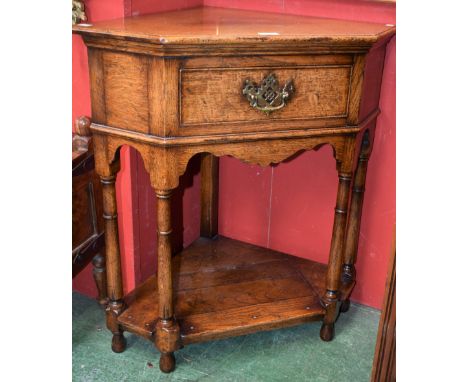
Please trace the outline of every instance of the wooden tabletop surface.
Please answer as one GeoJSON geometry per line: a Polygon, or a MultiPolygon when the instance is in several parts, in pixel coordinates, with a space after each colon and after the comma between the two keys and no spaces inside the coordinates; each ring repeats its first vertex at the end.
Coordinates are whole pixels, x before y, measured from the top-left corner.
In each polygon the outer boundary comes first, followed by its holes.
{"type": "Polygon", "coordinates": [[[198,44],[243,43],[263,41],[287,42],[292,41],[321,41],[325,40],[333,42],[361,42],[372,43],[393,33],[396,28],[387,25],[302,16],[209,7],[198,8],[123,18],[89,24],[80,24],[73,27],[73,32],[95,35],[111,36],[134,40],[143,40],[159,44],[198,44]]]}

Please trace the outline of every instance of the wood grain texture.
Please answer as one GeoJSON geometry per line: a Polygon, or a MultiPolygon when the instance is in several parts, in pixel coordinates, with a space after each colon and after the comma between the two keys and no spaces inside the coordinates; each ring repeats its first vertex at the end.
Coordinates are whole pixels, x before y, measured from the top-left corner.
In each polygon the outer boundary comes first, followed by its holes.
{"type": "Polygon", "coordinates": [[[370,380],[373,382],[392,382],[396,381],[396,253],[395,230],[391,254],[389,262],[384,301],[377,338],[372,375],[370,380]]]}
{"type": "Polygon", "coordinates": [[[121,264],[117,219],[117,206],[115,184],[116,179],[115,170],[111,165],[107,165],[107,170],[100,174],[101,182],[103,193],[103,215],[105,222],[105,229],[106,251],[105,261],[107,266],[107,290],[109,301],[106,310],[106,322],[107,328],[112,332],[112,350],[117,353],[123,352],[126,347],[126,341],[123,335],[123,330],[116,320],[125,308],[123,301],[123,290],[121,264]],[[102,175],[108,172],[109,176],[102,175]]]}
{"type": "Polygon", "coordinates": [[[113,301],[120,301],[123,297],[123,292],[121,272],[121,263],[119,245],[117,221],[117,207],[115,191],[115,176],[109,177],[101,177],[101,181],[103,193],[103,214],[105,222],[106,244],[106,261],[109,271],[107,276],[108,282],[108,292],[109,298],[113,301]]]}
{"type": "Polygon", "coordinates": [[[310,119],[324,117],[342,117],[347,115],[347,99],[349,87],[350,66],[342,67],[301,67],[297,68],[271,67],[264,69],[200,69],[182,70],[181,75],[181,125],[202,124],[217,124],[227,122],[248,122],[253,125],[258,120],[273,120],[310,119]],[[269,73],[274,73],[278,79],[281,87],[289,80],[293,81],[295,91],[291,99],[284,108],[267,115],[251,107],[241,91],[247,78],[259,84],[269,73]]]}
{"type": "Polygon", "coordinates": [[[234,56],[224,57],[213,56],[205,57],[193,57],[183,60],[183,69],[198,69],[203,68],[207,69],[218,68],[233,68],[284,67],[322,66],[331,65],[353,65],[353,56],[348,54],[328,54],[326,55],[298,55],[246,56],[238,57],[234,56]]]}
{"type": "Polygon", "coordinates": [[[98,295],[97,299],[99,303],[102,307],[106,307],[108,301],[107,296],[107,281],[105,261],[105,257],[99,252],[94,256],[92,261],[93,267],[93,275],[98,291],[98,295]]]}
{"type": "Polygon", "coordinates": [[[105,85],[106,119],[108,124],[125,129],[142,132],[148,132],[148,104],[147,61],[139,57],[126,54],[111,52],[103,52],[104,77],[105,85]]]}
{"type": "Polygon", "coordinates": [[[386,45],[382,45],[374,48],[366,55],[362,86],[362,93],[359,108],[359,120],[361,121],[374,110],[379,107],[380,96],[382,77],[384,66],[386,51],[386,45]]]}
{"type": "MultiPolygon", "coordinates": [[[[219,236],[213,240],[201,238],[173,258],[174,280],[175,315],[181,326],[181,337],[184,344],[249,333],[258,330],[267,330],[319,319],[324,316],[324,310],[320,303],[320,297],[325,291],[326,265],[300,259],[274,251],[219,236]]],[[[119,323],[127,330],[138,334],[152,340],[155,336],[158,313],[158,291],[156,277],[152,277],[126,298],[129,308],[119,316],[119,323]]],[[[341,291],[343,296],[347,295],[349,290],[345,288],[341,291]]]]}
{"type": "Polygon", "coordinates": [[[106,113],[105,86],[103,59],[103,54],[102,50],[90,48],[88,48],[88,60],[91,97],[92,120],[94,123],[107,124],[106,113]]]}
{"type": "Polygon", "coordinates": [[[300,51],[364,51],[369,49],[371,45],[393,33],[395,28],[377,24],[308,17],[205,7],[200,8],[98,22],[90,26],[74,25],[73,30],[84,35],[88,45],[131,51],[137,51],[148,54],[167,54],[172,56],[181,55],[219,54],[232,52],[233,46],[239,53],[256,54],[277,54],[274,48],[278,48],[289,53],[300,51]]]}
{"type": "Polygon", "coordinates": [[[171,202],[172,190],[168,189],[164,190],[157,189],[156,196],[158,200],[157,216],[158,228],[158,267],[157,278],[158,294],[157,299],[158,313],[156,327],[155,345],[161,353],[160,362],[160,367],[163,372],[167,372],[172,371],[175,366],[173,362],[173,352],[181,347],[179,323],[175,319],[174,312],[173,289],[173,277],[171,255],[172,257],[171,236],[172,232],[171,213],[171,202]]]}
{"type": "Polygon", "coordinates": [[[307,296],[305,297],[293,298],[266,303],[245,306],[240,308],[234,308],[223,311],[189,316],[181,319],[182,341],[186,344],[215,340],[225,338],[268,330],[287,327],[313,321],[320,320],[322,313],[322,308],[314,296],[307,296]]]}
{"type": "MultiPolygon", "coordinates": [[[[347,217],[349,195],[351,179],[351,175],[344,172],[339,167],[339,181],[333,228],[332,239],[328,264],[326,283],[326,290],[322,297],[322,303],[326,308],[326,312],[320,334],[322,340],[329,341],[333,339],[334,335],[334,324],[338,315],[340,306],[339,305],[340,297],[339,292],[341,271],[343,258],[343,248],[347,217]]],[[[352,160],[350,157],[348,160],[352,160]]]]}
{"type": "Polygon", "coordinates": [[[119,132],[114,136],[105,136],[100,133],[110,129],[101,130],[92,126],[95,137],[107,142],[106,146],[97,158],[104,161],[104,168],[113,161],[122,146],[127,145],[134,147],[141,155],[146,168],[149,173],[152,186],[156,189],[175,189],[179,183],[179,177],[185,172],[188,161],[194,156],[200,153],[208,153],[218,156],[229,155],[250,163],[266,166],[272,163],[278,163],[290,157],[299,151],[317,149],[326,144],[332,145],[335,159],[344,166],[343,171],[352,174],[353,162],[347,158],[354,153],[354,142],[358,130],[353,128],[352,133],[340,131],[341,135],[337,134],[327,134],[323,131],[312,132],[312,136],[303,139],[300,133],[287,132],[285,139],[274,139],[274,134],[270,134],[270,138],[254,135],[248,137],[249,141],[238,141],[230,142],[230,136],[215,137],[215,143],[211,143],[211,137],[201,137],[199,144],[182,145],[172,146],[164,148],[154,144],[154,138],[148,138],[147,142],[124,137],[132,136],[127,132],[123,133],[119,132]],[[251,149],[251,144],[255,144],[255,150],[251,149]]]}
{"type": "MultiPolygon", "coordinates": [[[[91,75],[92,93],[96,101],[93,112],[103,126],[114,127],[115,131],[123,134],[133,132],[167,139],[164,144],[176,144],[178,136],[184,138],[227,134],[258,133],[276,131],[313,129],[322,130],[349,129],[357,126],[378,110],[378,103],[361,101],[363,82],[364,59],[362,55],[356,56],[336,55],[296,56],[279,58],[251,57],[247,68],[236,58],[211,58],[186,60],[153,58],[123,53],[101,52],[101,54],[94,53],[90,61],[91,71],[98,74],[91,75]],[[282,87],[289,80],[293,80],[295,91],[291,99],[284,108],[267,115],[251,107],[241,92],[246,79],[250,79],[259,83],[268,73],[276,73],[282,87]],[[297,60],[294,66],[292,59],[297,60]]],[[[371,96],[375,96],[376,81],[367,80],[364,90],[371,96]]]]}
{"type": "Polygon", "coordinates": [[[247,132],[254,132],[293,129],[318,128],[344,126],[346,122],[347,106],[347,89],[349,81],[342,83],[340,88],[324,80],[323,87],[318,80],[304,75],[314,71],[339,70],[344,71],[342,79],[348,76],[353,60],[351,55],[303,55],[296,56],[214,57],[190,58],[182,62],[180,79],[181,99],[179,103],[181,119],[177,135],[182,136],[205,135],[247,132]],[[286,107],[267,116],[251,107],[242,94],[242,88],[247,77],[258,82],[268,73],[277,73],[288,67],[290,77],[279,78],[281,86],[291,78],[291,74],[306,72],[294,81],[295,94],[286,107]],[[334,116],[323,111],[324,100],[319,93],[322,89],[328,97],[330,102],[331,111],[335,110],[338,116],[334,116]],[[184,84],[184,77],[193,75],[204,78],[196,78],[196,83],[184,84]],[[184,114],[189,113],[195,121],[184,121],[184,114]],[[337,92],[342,98],[330,100],[337,92]],[[202,104],[201,108],[190,106],[193,104],[202,104]],[[235,79],[225,80],[225,76],[235,77],[235,79]],[[212,116],[213,120],[206,119],[212,116]]]}
{"type": "Polygon", "coordinates": [[[367,168],[367,164],[372,150],[372,137],[367,129],[362,138],[357,167],[354,175],[350,205],[349,218],[346,234],[343,263],[342,280],[345,284],[355,281],[355,264],[357,256],[358,246],[359,242],[360,226],[364,197],[367,168]]]}
{"type": "Polygon", "coordinates": [[[347,124],[354,125],[358,124],[359,120],[360,105],[362,92],[363,82],[365,63],[365,55],[354,55],[354,64],[352,70],[350,87],[348,117],[347,124]]]}
{"type": "Polygon", "coordinates": [[[170,190],[157,190],[156,195],[158,202],[157,214],[158,230],[158,290],[160,291],[160,295],[158,299],[159,303],[159,317],[162,319],[170,319],[173,317],[172,282],[171,257],[172,253],[170,236],[172,232],[170,203],[172,191],[170,190]]]}
{"type": "Polygon", "coordinates": [[[213,238],[218,232],[218,212],[219,170],[219,159],[211,154],[202,153],[201,156],[201,199],[200,203],[201,207],[200,234],[203,237],[213,238]]]}

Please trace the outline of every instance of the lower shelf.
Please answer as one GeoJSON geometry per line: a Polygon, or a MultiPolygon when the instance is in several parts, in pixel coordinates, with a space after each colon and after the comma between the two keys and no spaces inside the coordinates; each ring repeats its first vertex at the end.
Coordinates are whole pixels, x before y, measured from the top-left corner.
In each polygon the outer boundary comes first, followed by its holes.
{"type": "MultiPolygon", "coordinates": [[[[175,314],[180,325],[183,344],[205,341],[294,325],[305,322],[322,319],[325,311],[320,302],[320,296],[324,294],[325,288],[326,265],[288,255],[223,237],[212,239],[201,238],[173,258],[173,271],[175,314]]],[[[156,276],[152,276],[126,298],[127,309],[119,316],[119,322],[125,330],[153,340],[158,313],[158,300],[156,276]]],[[[342,300],[347,298],[353,285],[349,285],[341,291],[342,300]]]]}

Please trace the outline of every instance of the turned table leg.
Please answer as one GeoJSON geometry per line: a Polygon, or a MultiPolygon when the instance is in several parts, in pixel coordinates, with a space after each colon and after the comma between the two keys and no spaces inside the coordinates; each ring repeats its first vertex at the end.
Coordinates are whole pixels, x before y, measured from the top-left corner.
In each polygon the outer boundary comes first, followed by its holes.
{"type": "MultiPolygon", "coordinates": [[[[368,130],[366,131],[362,139],[357,168],[355,173],[352,192],[349,218],[346,235],[344,253],[344,260],[341,278],[344,284],[352,284],[355,280],[355,264],[358,247],[362,209],[364,196],[367,166],[371,151],[371,144],[368,130]]],[[[348,297],[343,303],[340,309],[341,313],[348,311],[350,302],[348,297]]]]}
{"type": "Polygon", "coordinates": [[[106,315],[107,327],[113,333],[112,344],[112,350],[117,353],[124,352],[126,345],[126,341],[117,319],[124,309],[122,280],[117,217],[117,209],[115,183],[116,178],[114,174],[111,176],[101,176],[101,181],[103,192],[103,215],[105,223],[106,257],[105,264],[106,262],[107,289],[109,301],[106,310],[106,315]]]}
{"type": "Polygon", "coordinates": [[[93,267],[93,274],[94,280],[98,290],[98,297],[97,299],[100,305],[105,308],[108,302],[107,296],[106,285],[106,275],[105,258],[100,252],[94,256],[92,261],[93,267]]]}
{"type": "Polygon", "coordinates": [[[157,211],[158,233],[158,271],[157,275],[158,289],[158,321],[156,327],[156,333],[155,344],[161,353],[159,365],[161,371],[168,373],[175,369],[175,362],[174,351],[180,348],[180,331],[179,326],[174,317],[173,298],[172,269],[172,265],[171,258],[172,256],[170,236],[172,232],[171,221],[171,209],[170,202],[172,190],[157,190],[156,194],[158,201],[157,211]]]}
{"type": "Polygon", "coordinates": [[[342,260],[342,253],[344,238],[346,227],[347,213],[349,194],[351,179],[351,174],[339,171],[339,182],[333,229],[333,233],[330,252],[326,282],[326,291],[322,299],[322,303],[326,308],[326,312],[321,329],[320,334],[321,339],[325,341],[332,341],[334,334],[334,324],[338,315],[339,303],[339,297],[340,275],[342,260]]]}

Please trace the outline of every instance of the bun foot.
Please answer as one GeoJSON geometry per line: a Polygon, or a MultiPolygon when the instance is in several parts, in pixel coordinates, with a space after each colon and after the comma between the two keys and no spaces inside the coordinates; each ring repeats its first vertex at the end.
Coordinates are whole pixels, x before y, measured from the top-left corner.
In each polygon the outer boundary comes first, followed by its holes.
{"type": "Polygon", "coordinates": [[[327,342],[332,340],[334,337],[334,324],[327,324],[323,323],[320,332],[320,337],[322,340],[327,342]]]}
{"type": "Polygon", "coordinates": [[[165,373],[169,373],[175,370],[175,357],[173,352],[170,353],[161,353],[159,364],[160,370],[165,373]]]}
{"type": "Polygon", "coordinates": [[[126,340],[123,334],[122,333],[120,334],[114,334],[112,340],[112,351],[116,353],[122,353],[126,348],[126,340]]]}
{"type": "Polygon", "coordinates": [[[343,313],[347,312],[349,309],[350,305],[350,301],[351,300],[347,299],[343,301],[340,307],[340,312],[343,313]]]}

